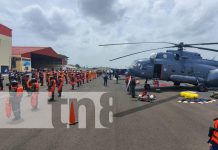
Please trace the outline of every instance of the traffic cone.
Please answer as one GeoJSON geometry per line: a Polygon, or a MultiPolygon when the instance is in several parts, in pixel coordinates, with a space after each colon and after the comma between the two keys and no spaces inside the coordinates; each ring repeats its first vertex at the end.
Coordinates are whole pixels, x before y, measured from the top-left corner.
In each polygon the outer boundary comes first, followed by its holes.
{"type": "Polygon", "coordinates": [[[76,122],[76,118],[74,109],[74,105],[72,101],[70,107],[69,121],[69,125],[75,125],[77,123],[79,122],[76,122]]]}

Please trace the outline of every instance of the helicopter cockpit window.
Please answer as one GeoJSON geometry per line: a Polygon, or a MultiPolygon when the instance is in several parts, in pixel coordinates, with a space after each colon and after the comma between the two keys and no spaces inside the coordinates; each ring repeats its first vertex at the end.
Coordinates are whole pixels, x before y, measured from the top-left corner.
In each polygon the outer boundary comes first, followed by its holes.
{"type": "Polygon", "coordinates": [[[157,53],[153,53],[150,55],[150,59],[153,60],[157,57],[157,53]]]}
{"type": "Polygon", "coordinates": [[[163,54],[163,58],[167,59],[167,54],[163,54]]]}
{"type": "Polygon", "coordinates": [[[178,54],[174,54],[175,59],[178,60],[179,60],[180,55],[178,54]]]}

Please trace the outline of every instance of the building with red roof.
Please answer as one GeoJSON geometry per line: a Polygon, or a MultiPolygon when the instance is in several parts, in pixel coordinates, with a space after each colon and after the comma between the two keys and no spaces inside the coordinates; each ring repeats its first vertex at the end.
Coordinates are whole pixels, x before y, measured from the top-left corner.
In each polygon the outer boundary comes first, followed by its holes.
{"type": "Polygon", "coordinates": [[[43,69],[47,68],[48,69],[60,67],[67,64],[68,57],[60,54],[56,53],[54,49],[50,47],[40,47],[20,46],[13,46],[12,48],[12,30],[4,25],[0,24],[0,68],[2,73],[8,73],[9,70],[15,70],[23,72],[26,71],[31,71],[32,68],[39,69],[39,68],[43,69]]]}
{"type": "MultiPolygon", "coordinates": [[[[26,69],[24,70],[29,70],[31,68],[39,69],[40,68],[44,69],[45,68],[54,68],[58,66],[62,65],[63,60],[62,59],[59,55],[59,54],[54,51],[51,47],[37,47],[13,46],[12,49],[12,53],[13,57],[12,62],[12,68],[19,68],[21,68],[16,65],[17,63],[18,65],[21,60],[23,61],[21,65],[22,66],[26,69]],[[31,63],[26,62],[28,61],[31,61],[31,63]],[[25,64],[29,66],[27,66],[23,65],[25,64]]],[[[22,71],[23,71],[23,69],[21,69],[22,71]]],[[[18,66],[20,66],[19,64],[18,66]]]]}

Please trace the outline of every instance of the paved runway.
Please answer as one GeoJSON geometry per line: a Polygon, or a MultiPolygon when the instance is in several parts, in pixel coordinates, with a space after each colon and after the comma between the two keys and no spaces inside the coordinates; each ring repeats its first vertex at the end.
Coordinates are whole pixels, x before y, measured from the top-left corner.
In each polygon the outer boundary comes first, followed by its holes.
{"type": "MultiPolygon", "coordinates": [[[[85,85],[74,91],[85,92],[108,92],[101,97],[102,105],[107,105],[109,97],[113,97],[113,107],[107,109],[113,111],[115,117],[113,117],[113,123],[108,122],[108,112],[102,112],[101,116],[102,124],[108,127],[107,129],[94,129],[94,123],[95,117],[92,104],[88,104],[87,111],[92,113],[87,114],[87,129],[79,129],[77,124],[69,129],[62,126],[52,129],[0,129],[0,150],[32,150],[36,149],[45,150],[65,150],[69,149],[86,150],[146,150],[203,150],[208,149],[207,143],[208,137],[207,138],[208,129],[212,119],[218,116],[218,108],[217,103],[205,104],[185,104],[177,103],[178,90],[171,88],[161,93],[156,93],[157,99],[153,104],[137,101],[135,101],[126,94],[124,81],[120,81],[120,84],[115,84],[115,81],[109,81],[108,86],[104,88],[101,77],[85,85]]],[[[64,87],[65,91],[70,91],[70,85],[65,85],[64,87]]],[[[58,106],[61,100],[59,100],[53,103],[58,106]]],[[[204,93],[203,96],[207,96],[211,93],[204,93]]]]}

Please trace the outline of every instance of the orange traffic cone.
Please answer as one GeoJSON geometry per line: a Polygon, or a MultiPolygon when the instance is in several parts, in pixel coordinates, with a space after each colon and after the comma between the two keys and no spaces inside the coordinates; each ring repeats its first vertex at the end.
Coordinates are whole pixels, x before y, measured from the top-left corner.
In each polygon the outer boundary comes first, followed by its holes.
{"type": "Polygon", "coordinates": [[[72,101],[70,107],[69,121],[69,125],[75,125],[77,123],[79,122],[76,122],[76,118],[74,109],[74,105],[72,101]]]}

